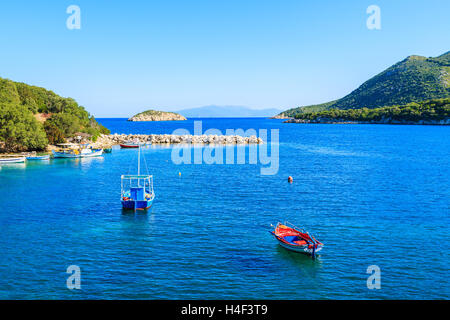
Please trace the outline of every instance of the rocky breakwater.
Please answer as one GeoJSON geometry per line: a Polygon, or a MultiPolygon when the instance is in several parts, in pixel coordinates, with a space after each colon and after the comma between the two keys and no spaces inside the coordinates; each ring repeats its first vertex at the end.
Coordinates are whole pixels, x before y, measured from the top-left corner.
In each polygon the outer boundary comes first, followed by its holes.
{"type": "Polygon", "coordinates": [[[265,142],[261,138],[254,136],[246,137],[235,135],[176,135],[166,134],[160,135],[152,134],[148,135],[140,134],[114,134],[110,135],[101,135],[93,145],[96,148],[109,148],[114,145],[125,143],[132,141],[139,141],[140,143],[163,144],[216,144],[221,145],[244,144],[261,144],[265,142]]]}
{"type": "Polygon", "coordinates": [[[179,114],[172,112],[167,112],[152,110],[147,110],[132,117],[127,120],[130,121],[168,121],[187,120],[185,117],[179,114]]]}

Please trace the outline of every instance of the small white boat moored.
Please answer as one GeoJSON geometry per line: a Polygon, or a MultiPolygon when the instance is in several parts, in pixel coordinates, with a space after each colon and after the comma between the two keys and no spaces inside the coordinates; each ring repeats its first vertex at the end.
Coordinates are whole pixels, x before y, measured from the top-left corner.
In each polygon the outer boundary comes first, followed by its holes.
{"type": "Polygon", "coordinates": [[[0,157],[0,165],[3,164],[21,163],[23,163],[27,160],[26,159],[25,157],[7,156],[2,156],[4,157],[0,157]]]}

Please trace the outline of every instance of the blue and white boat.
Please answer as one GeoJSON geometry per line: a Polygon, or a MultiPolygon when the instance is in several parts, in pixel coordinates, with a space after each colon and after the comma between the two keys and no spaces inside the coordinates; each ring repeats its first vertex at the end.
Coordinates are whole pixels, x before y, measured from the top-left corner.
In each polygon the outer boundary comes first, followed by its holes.
{"type": "Polygon", "coordinates": [[[32,156],[28,156],[27,155],[26,160],[48,160],[50,159],[50,155],[33,155],[32,156]]]}
{"type": "Polygon", "coordinates": [[[153,175],[140,175],[140,146],[138,149],[138,171],[137,175],[121,175],[121,201],[123,209],[130,210],[146,210],[151,208],[155,196],[153,188],[153,175]]]}
{"type": "Polygon", "coordinates": [[[68,144],[61,144],[57,145],[62,149],[59,151],[52,151],[54,159],[55,158],[79,158],[92,157],[101,156],[103,152],[103,149],[93,149],[88,147],[88,145],[79,145],[67,143],[68,144]]]}

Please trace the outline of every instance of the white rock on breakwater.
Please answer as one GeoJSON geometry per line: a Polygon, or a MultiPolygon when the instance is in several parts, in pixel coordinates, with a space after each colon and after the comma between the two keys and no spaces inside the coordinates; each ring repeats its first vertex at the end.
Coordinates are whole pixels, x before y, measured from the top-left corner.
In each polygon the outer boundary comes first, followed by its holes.
{"type": "Polygon", "coordinates": [[[110,135],[101,135],[93,145],[94,147],[101,148],[108,148],[112,146],[133,141],[139,141],[140,143],[163,144],[221,144],[225,145],[236,144],[261,144],[265,142],[261,138],[254,136],[246,137],[235,135],[176,135],[166,134],[160,135],[152,134],[148,135],[142,134],[114,134],[110,135]]]}

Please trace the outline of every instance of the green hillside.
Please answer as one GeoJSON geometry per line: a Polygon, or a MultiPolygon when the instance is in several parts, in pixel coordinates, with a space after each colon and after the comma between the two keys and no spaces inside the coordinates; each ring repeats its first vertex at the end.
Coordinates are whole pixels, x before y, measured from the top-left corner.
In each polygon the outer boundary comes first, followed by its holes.
{"type": "Polygon", "coordinates": [[[403,105],[397,105],[370,109],[366,108],[354,109],[332,109],[319,112],[304,113],[300,113],[295,116],[296,119],[315,121],[353,121],[368,122],[372,121],[376,122],[409,121],[417,122],[422,121],[438,121],[450,119],[450,97],[443,99],[437,99],[429,100],[417,103],[413,102],[403,105]]]}
{"type": "Polygon", "coordinates": [[[92,135],[94,140],[102,133],[110,133],[107,129],[97,123],[94,117],[90,114],[72,98],[64,98],[46,89],[0,78],[0,151],[7,152],[34,150],[44,150],[49,143],[53,144],[63,142],[65,138],[73,136],[76,132],[84,132],[92,135]]]}
{"type": "Polygon", "coordinates": [[[355,90],[346,96],[338,100],[319,105],[302,107],[291,109],[283,112],[285,115],[294,116],[299,113],[323,111],[329,109],[340,109],[377,108],[385,106],[398,105],[404,105],[411,102],[419,102],[432,99],[440,99],[450,97],[450,51],[440,56],[433,58],[429,58],[418,56],[410,56],[387,69],[364,83],[355,90]]]}
{"type": "Polygon", "coordinates": [[[295,117],[295,115],[300,114],[315,112],[319,112],[325,110],[326,110],[332,105],[338,101],[339,100],[335,100],[333,101],[321,104],[313,105],[306,106],[289,109],[285,111],[280,114],[286,117],[295,117]]]}

